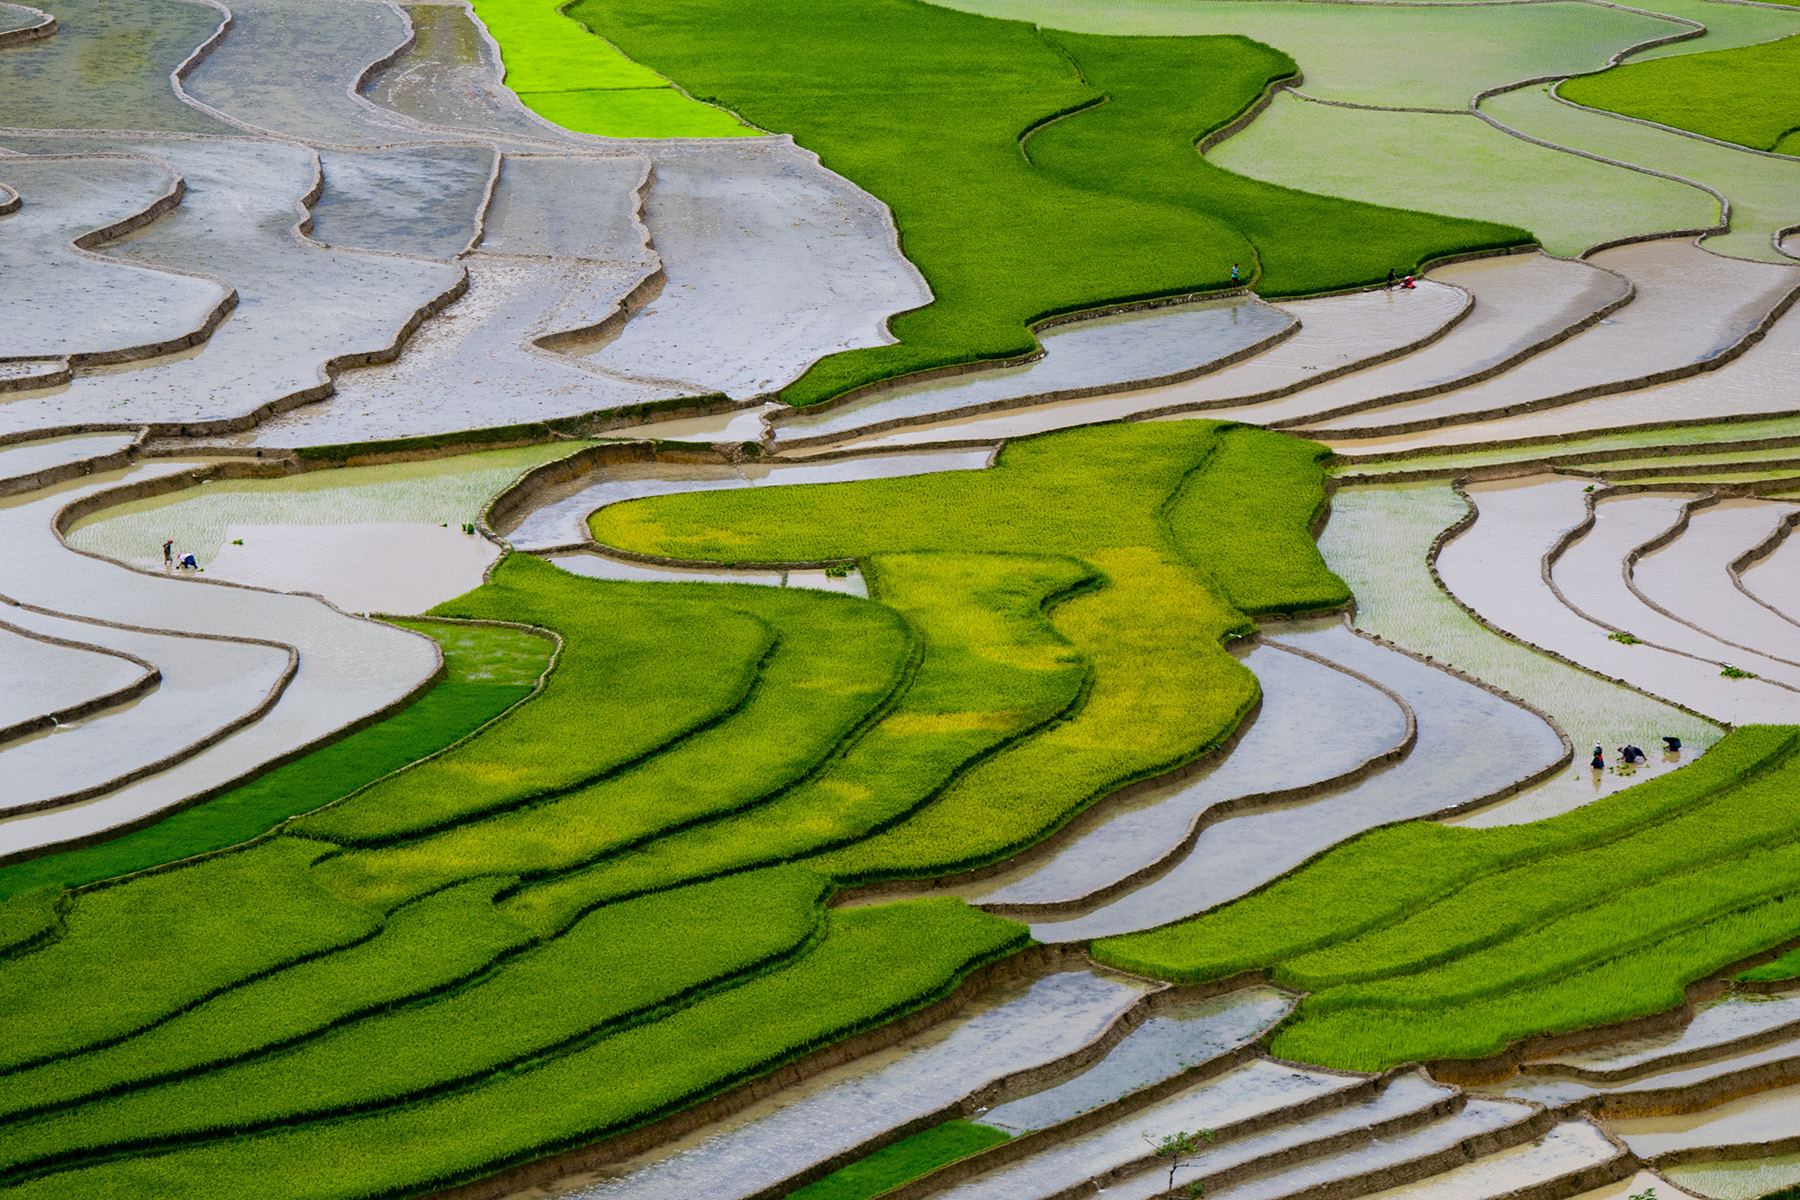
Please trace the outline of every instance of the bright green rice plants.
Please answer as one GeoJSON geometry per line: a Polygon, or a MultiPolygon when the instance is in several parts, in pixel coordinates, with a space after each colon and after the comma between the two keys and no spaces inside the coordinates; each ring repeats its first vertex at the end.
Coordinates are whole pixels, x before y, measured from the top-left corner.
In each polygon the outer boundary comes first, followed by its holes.
{"type": "Polygon", "coordinates": [[[1276,964],[1393,924],[1493,872],[1612,841],[1680,815],[1785,764],[1800,742],[1800,730],[1790,726],[1746,726],[1735,730],[1695,763],[1556,817],[1524,825],[1481,830],[1416,821],[1380,828],[1348,841],[1258,891],[1205,914],[1153,930],[1096,941],[1090,950],[1101,962],[1179,982],[1199,982],[1276,964]]]}
{"type": "Polygon", "coordinates": [[[445,1187],[641,1124],[791,1061],[808,1051],[881,1024],[947,995],[970,969],[1026,945],[1025,928],[945,898],[830,912],[824,938],[814,951],[794,963],[702,1000],[655,1022],[641,1024],[518,1071],[493,1075],[483,1084],[371,1113],[170,1150],[155,1156],[105,1161],[24,1182],[13,1190],[21,1198],[106,1196],[121,1200],[181,1194],[198,1200],[302,1189],[316,1200],[343,1200],[445,1187]]]}
{"type": "MultiPolygon", "coordinates": [[[[438,684],[398,713],[193,807],[108,842],[0,867],[0,897],[48,886],[52,892],[153,867],[249,841],[287,818],[322,807],[465,737],[531,694],[548,665],[555,643],[545,636],[514,628],[429,621],[395,621],[436,638],[444,648],[446,675],[438,684]]],[[[11,907],[0,901],[0,915],[11,907]]]]}
{"type": "Polygon", "coordinates": [[[1800,950],[1793,950],[1769,962],[1742,972],[1735,978],[1743,982],[1779,982],[1800,977],[1800,950]]]}
{"type": "Polygon", "coordinates": [[[375,915],[345,904],[307,877],[305,868],[323,849],[316,843],[280,838],[173,870],[137,877],[128,883],[87,891],[65,907],[62,936],[47,946],[6,962],[0,972],[0,1024],[8,1033],[0,1043],[0,1071],[128,1037],[229,987],[372,936],[380,926],[375,915]]]}
{"type": "Polygon", "coordinates": [[[793,1200],[864,1200],[916,1179],[942,1166],[992,1146],[1011,1140],[1011,1134],[958,1118],[908,1136],[791,1193],[793,1200]]]}
{"type": "Polygon", "coordinates": [[[745,974],[772,969],[806,948],[816,932],[826,883],[808,872],[787,867],[662,893],[593,913],[556,939],[506,960],[465,986],[324,1033],[277,1054],[259,1055],[200,1074],[90,1102],[77,1109],[10,1124],[0,1142],[0,1174],[124,1148],[224,1136],[436,1094],[571,1048],[723,984],[739,987],[745,974]]]}
{"type": "MultiPolygon", "coordinates": [[[[335,890],[356,902],[386,906],[453,880],[490,872],[538,878],[569,870],[664,833],[745,809],[799,783],[906,683],[915,642],[904,618],[892,609],[851,597],[798,589],[690,584],[657,585],[677,596],[708,600],[720,609],[747,612],[769,625],[778,638],[749,697],[735,713],[626,772],[512,811],[416,839],[328,859],[317,869],[335,890]]],[[[597,604],[641,593],[641,585],[598,582],[588,590],[597,604]]]]}
{"type": "Polygon", "coordinates": [[[1791,137],[1800,131],[1800,100],[1792,83],[1800,74],[1800,35],[1760,44],[1628,63],[1597,74],[1568,79],[1556,88],[1557,94],[1575,103],[1667,125],[1759,150],[1791,153],[1800,148],[1791,137]]]}
{"type": "Polygon", "coordinates": [[[1464,1004],[1430,1010],[1359,1007],[1307,1014],[1278,1034],[1270,1049],[1277,1055],[1378,1071],[1391,1064],[1437,1057],[1468,1059],[1490,1056],[1520,1038],[1614,1023],[1673,1008],[1684,1002],[1686,985],[1770,946],[1789,941],[1800,924],[1800,896],[1791,894],[1731,912],[1581,971],[1464,1004]]]}
{"type": "Polygon", "coordinates": [[[791,405],[822,403],[860,385],[928,369],[1022,355],[1037,348],[1029,324],[1051,316],[1128,301],[1228,287],[1234,262],[1249,276],[1257,262],[1283,294],[1373,283],[1394,264],[1415,264],[1444,253],[1529,241],[1524,231],[1314,197],[1232,176],[1200,160],[1195,141],[1229,122],[1296,66],[1285,54],[1242,38],[1101,38],[1043,32],[1026,23],[977,16],[910,0],[577,0],[568,12],[635,58],[764,128],[791,134],[825,163],[890,205],[907,254],[931,284],[933,302],[889,322],[900,344],[851,351],[824,359],[781,395],[791,405]]]}
{"type": "Polygon", "coordinates": [[[393,914],[376,937],[225,991],[138,1034],[97,1049],[51,1060],[37,1067],[0,1074],[0,1121],[158,1080],[177,1078],[304,1040],[331,1026],[454,986],[488,968],[495,959],[532,941],[530,933],[494,911],[493,895],[509,881],[491,877],[434,894],[393,914]]]}
{"type": "Polygon", "coordinates": [[[567,14],[559,0],[479,0],[475,12],[504,49],[507,85],[537,114],[573,130],[610,137],[732,137],[758,134],[728,113],[691,99],[649,68],[632,61],[567,14]]]}
{"type": "Polygon", "coordinates": [[[497,721],[478,738],[380,782],[354,796],[293,823],[293,831],[351,845],[374,845],[577,787],[638,761],[736,710],[748,696],[775,638],[767,625],[748,613],[726,610],[704,597],[646,591],[617,591],[608,603],[597,603],[594,583],[527,556],[511,555],[499,564],[484,587],[434,610],[438,615],[519,622],[553,630],[564,639],[556,667],[537,696],[497,721]]]}
{"type": "Polygon", "coordinates": [[[938,792],[968,762],[990,754],[1062,713],[1079,698],[1088,678],[1087,663],[1044,619],[1044,605],[1092,582],[1090,569],[1069,559],[948,553],[874,556],[867,564],[874,590],[917,629],[926,652],[911,686],[887,713],[816,775],[757,809],[674,834],[579,873],[527,887],[506,902],[508,911],[535,928],[551,928],[595,904],[693,879],[806,856],[865,836],[903,817],[938,792]]]}

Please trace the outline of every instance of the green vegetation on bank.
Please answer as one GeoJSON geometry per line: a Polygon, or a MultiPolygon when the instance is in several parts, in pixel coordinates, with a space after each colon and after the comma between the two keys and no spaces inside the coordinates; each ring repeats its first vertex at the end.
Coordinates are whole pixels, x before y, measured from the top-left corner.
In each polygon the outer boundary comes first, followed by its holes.
{"type": "Polygon", "coordinates": [[[426,1192],[596,1139],[684,1107],[851,1034],[883,1024],[948,994],[968,970],[1023,947],[1024,928],[944,898],[829,913],[818,947],[785,969],[771,971],[653,1021],[643,1022],[515,1072],[498,1072],[480,1084],[419,1102],[271,1131],[260,1136],[188,1142],[153,1156],[117,1158],[24,1181],[7,1193],[22,1198],[107,1196],[116,1200],[144,1200],[176,1194],[199,1199],[303,1193],[317,1200],[426,1192]]]}
{"type": "Polygon", "coordinates": [[[1800,903],[1800,830],[1789,804],[1800,769],[1800,729],[1753,725],[1732,733],[1695,764],[1544,822],[1489,829],[1410,824],[1380,829],[1346,843],[1257,893],[1187,922],[1095,943],[1098,960],[1183,982],[1211,979],[1266,965],[1276,981],[1311,993],[1272,1047],[1283,1056],[1367,1070],[1413,1059],[1482,1057],[1519,1038],[1623,1020],[1679,1004],[1682,985],[1792,936],[1794,907],[1800,903]]]}
{"type": "Polygon", "coordinates": [[[1344,595],[1305,535],[1323,500],[1319,447],[1261,429],[1201,420],[1080,429],[1012,443],[991,470],[719,494],[730,502],[693,507],[686,496],[614,506],[594,522],[729,560],[858,559],[874,600],[792,588],[589,580],[521,555],[501,562],[487,584],[434,614],[530,624],[562,639],[546,685],[476,736],[247,846],[67,896],[46,945],[0,961],[0,1098],[0,1184],[18,1195],[165,1195],[176,1177],[223,1196],[254,1176],[262,1194],[352,1198],[435,1189],[648,1121],[944,995],[969,968],[1027,944],[1025,928],[948,899],[825,911],[835,888],[989,862],[1030,844],[1117,787],[1190,761],[1229,733],[1256,696],[1255,682],[1222,642],[1250,626],[1228,595],[1278,611],[1344,595]],[[1252,561],[1270,562],[1279,589],[1256,588],[1252,561]]]}
{"type": "Polygon", "coordinates": [[[1800,98],[1793,81],[1800,76],[1800,35],[1766,43],[1627,63],[1597,74],[1569,79],[1557,87],[1557,94],[1572,102],[1666,125],[1759,150],[1792,153],[1800,149],[1800,98]]]}
{"type": "Polygon", "coordinates": [[[110,841],[0,867],[0,901],[48,885],[76,887],[234,845],[259,835],[285,819],[320,808],[467,736],[532,693],[552,654],[554,644],[544,636],[517,629],[418,620],[393,622],[436,638],[444,648],[446,675],[437,685],[400,712],[196,806],[110,841]]]}
{"type": "Polygon", "coordinates": [[[930,6],[918,0],[576,0],[568,13],[698,96],[712,98],[762,127],[787,134],[892,208],[905,251],[930,283],[935,301],[889,322],[900,344],[851,351],[825,359],[781,395],[791,405],[820,403],[864,383],[951,364],[1017,356],[1036,349],[1028,325],[1045,317],[1122,301],[1228,287],[1233,263],[1266,294],[1290,295],[1356,286],[1441,255],[1528,242],[1531,235],[1510,226],[1434,216],[1302,193],[1234,176],[1199,157],[1195,142],[1240,115],[1272,83],[1297,71],[1287,55],[1240,37],[1114,38],[1067,34],[930,6]]]}
{"type": "Polygon", "coordinates": [[[955,1160],[1010,1140],[1009,1133],[957,1118],[906,1137],[792,1193],[792,1200],[866,1200],[924,1175],[955,1160]]]}
{"type": "Polygon", "coordinates": [[[502,48],[506,70],[505,82],[529,108],[554,123],[579,132],[619,138],[718,137],[754,136],[759,134],[728,113],[685,95],[653,70],[631,60],[565,12],[558,0],[475,0],[475,12],[502,48]]]}

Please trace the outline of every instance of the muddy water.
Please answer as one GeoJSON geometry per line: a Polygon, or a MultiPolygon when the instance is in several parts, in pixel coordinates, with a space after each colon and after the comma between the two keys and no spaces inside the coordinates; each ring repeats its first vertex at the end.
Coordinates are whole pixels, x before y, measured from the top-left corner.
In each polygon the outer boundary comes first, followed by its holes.
{"type": "Polygon", "coordinates": [[[22,477],[57,466],[115,452],[129,445],[136,437],[131,433],[100,433],[16,443],[0,447],[0,479],[22,477]]]}
{"type": "Polygon", "coordinates": [[[1429,282],[1414,291],[1378,291],[1280,304],[1280,309],[1299,319],[1301,327],[1296,334],[1252,359],[1192,380],[1145,390],[1008,411],[988,416],[915,426],[862,439],[846,438],[842,445],[895,446],[951,440],[999,439],[1115,419],[1173,406],[1227,407],[1287,389],[1301,388],[1325,373],[1368,362],[1431,335],[1457,316],[1467,301],[1463,291],[1429,282]]]}
{"type": "Polygon", "coordinates": [[[1622,278],[1583,263],[1556,259],[1537,253],[1478,260],[1437,269],[1431,279],[1463,288],[1476,298],[1474,308],[1444,338],[1410,355],[1342,377],[1281,400],[1246,408],[1233,415],[1262,424],[1313,419],[1409,391],[1451,385],[1523,355],[1625,295],[1629,286],[1622,278]]]}
{"type": "Polygon", "coordinates": [[[1118,880],[1174,851],[1199,815],[1215,805],[1244,796],[1306,786],[1340,775],[1399,745],[1405,736],[1405,715],[1392,700],[1373,687],[1341,671],[1271,644],[1253,648],[1244,660],[1262,687],[1262,706],[1230,753],[1197,778],[1173,783],[1107,810],[1109,815],[1048,859],[984,884],[972,897],[979,903],[1038,904],[1072,900],[1118,880]],[[1356,721],[1346,721],[1343,714],[1358,713],[1356,721]]]}
{"type": "Polygon", "coordinates": [[[1777,610],[1790,621],[1800,620],[1800,539],[1790,535],[1769,555],[1753,564],[1741,574],[1742,586],[1757,599],[1777,610]]]}
{"type": "Polygon", "coordinates": [[[493,167],[494,151],[490,146],[433,146],[365,151],[328,150],[321,152],[323,191],[312,207],[311,238],[329,245],[368,248],[446,259],[461,253],[474,237],[477,218],[493,167]]]}
{"type": "Polygon", "coordinates": [[[1249,1042],[1291,1012],[1294,998],[1271,987],[1254,987],[1236,993],[1162,1007],[1129,1034],[1100,1061],[1076,1077],[1032,1095],[991,1108],[978,1116],[978,1122],[1016,1135],[1063,1122],[1249,1042]]]}
{"type": "Polygon", "coordinates": [[[1120,1166],[1146,1157],[1149,1153],[1142,1136],[1159,1137],[1198,1128],[1210,1129],[1272,1113],[1343,1090],[1362,1082],[1355,1076],[1303,1071],[1259,1059],[1132,1115],[1119,1123],[1063,1143],[1016,1164],[983,1175],[941,1193],[952,1200],[1019,1200],[1056,1195],[1120,1166]]]}
{"type": "Polygon", "coordinates": [[[974,373],[893,390],[814,414],[801,412],[772,425],[777,450],[786,442],[802,439],[840,440],[856,430],[892,421],[915,421],[924,417],[1055,393],[1100,389],[1116,391],[1159,378],[1203,371],[1207,364],[1267,340],[1294,322],[1293,316],[1253,298],[1240,297],[1123,314],[1059,326],[1042,333],[1043,357],[1020,367],[974,373]]]}
{"type": "Polygon", "coordinates": [[[1611,1120],[1608,1125],[1641,1157],[1650,1158],[1664,1153],[1697,1147],[1741,1145],[1794,1137],[1800,1130],[1800,1088],[1792,1087],[1747,1096],[1696,1114],[1611,1120]]]}
{"type": "Polygon", "coordinates": [[[501,548],[483,538],[437,525],[381,522],[343,525],[231,525],[226,531],[229,540],[207,570],[209,577],[273,590],[317,594],[345,611],[413,615],[480,586],[487,568],[498,559],[501,548]]]}
{"type": "Polygon", "coordinates": [[[867,583],[855,569],[843,577],[827,575],[824,571],[713,571],[676,567],[667,567],[616,560],[597,553],[577,552],[547,556],[546,560],[570,572],[593,578],[647,582],[747,583],[768,586],[786,586],[833,592],[867,598],[867,583]]]}
{"type": "MultiPolygon", "coordinates": [[[[1654,644],[1703,659],[1718,668],[1732,663],[1772,683],[1800,689],[1800,667],[1732,646],[1653,609],[1629,588],[1623,569],[1626,555],[1673,526],[1691,497],[1648,493],[1606,499],[1595,503],[1595,526],[1567,549],[1552,567],[1552,579],[1576,611],[1654,644]]],[[[1705,612],[1708,586],[1690,580],[1690,574],[1707,569],[1707,554],[1690,563],[1679,538],[1657,555],[1665,560],[1651,568],[1648,576],[1666,605],[1712,620],[1729,621],[1729,612],[1705,612]]],[[[1729,578],[1720,568],[1716,585],[1729,588],[1729,578]]],[[[1800,710],[1800,694],[1794,694],[1793,705],[1800,710]]]]}
{"type": "Polygon", "coordinates": [[[609,465],[592,472],[593,483],[567,485],[557,496],[503,532],[512,546],[525,551],[577,545],[591,541],[586,518],[602,507],[629,499],[686,492],[897,477],[951,470],[985,469],[991,454],[986,450],[966,451],[886,454],[814,464],[753,462],[740,465],[641,463],[609,465]]]}
{"type": "Polygon", "coordinates": [[[415,31],[415,44],[374,80],[366,95],[374,103],[413,120],[449,128],[463,134],[490,134],[570,142],[578,137],[531,114],[500,81],[503,71],[494,44],[480,32],[466,5],[450,3],[403,5],[415,31]]]}
{"type": "Polygon", "coordinates": [[[1145,993],[1148,983],[1089,971],[1069,971],[991,991],[963,1015],[892,1049],[865,1058],[780,1093],[687,1139],[661,1148],[602,1177],[568,1181],[556,1194],[617,1200],[692,1195],[726,1198],[748,1196],[918,1117],[937,1111],[997,1077],[1069,1054],[1095,1038],[1145,993]]]}
{"type": "MultiPolygon", "coordinates": [[[[1542,560],[1563,533],[1583,522],[1586,481],[1548,475],[1470,485],[1467,490],[1480,515],[1473,525],[1442,548],[1437,564],[1440,577],[1450,593],[1504,633],[1556,653],[1594,671],[1721,720],[1783,722],[1800,712],[1792,693],[1758,681],[1721,679],[1718,666],[1647,645],[1626,645],[1608,639],[1608,630],[1582,617],[1562,602],[1540,577],[1542,560]]],[[[1613,558],[1613,573],[1619,572],[1619,559],[1613,558]]]]}
{"type": "MultiPolygon", "coordinates": [[[[1615,1158],[1620,1151],[1590,1122],[1583,1120],[1560,1123],[1541,1139],[1495,1152],[1472,1163],[1417,1182],[1373,1193],[1369,1200],[1484,1200],[1510,1196],[1615,1158]]],[[[1596,1193],[1584,1193],[1583,1200],[1626,1200],[1627,1191],[1604,1188],[1596,1193]]],[[[1652,1184],[1662,1183],[1662,1192],[1668,1192],[1667,1184],[1646,1175],[1652,1184]]]]}
{"type": "Polygon", "coordinates": [[[13,851],[80,836],[156,812],[239,777],[275,757],[291,754],[349,723],[387,709],[432,675],[438,661],[434,642],[404,630],[345,617],[317,600],[191,579],[163,578],[69,551],[51,531],[52,514],[70,501],[127,480],[146,479],[184,469],[189,463],[159,461],[0,502],[0,538],[10,549],[0,566],[0,593],[53,610],[167,630],[276,640],[300,648],[300,668],[274,708],[260,720],[176,767],[81,804],[0,823],[0,851],[13,851]]]}
{"type": "MultiPolygon", "coordinates": [[[[1800,1183],[1800,1153],[1779,1156],[1697,1163],[1662,1168],[1663,1174],[1695,1196],[1719,1200],[1756,1200],[1800,1183]]],[[[1626,1200],[1625,1193],[1620,1193],[1616,1200],[1626,1200]]],[[[1659,1182],[1647,1175],[1639,1177],[1659,1182]]],[[[1610,1196],[1595,1200],[1615,1200],[1610,1196]]]]}
{"type": "Polygon", "coordinates": [[[1584,333],[1491,380],[1446,394],[1307,426],[1339,436],[1365,436],[1402,422],[1459,420],[1565,394],[1714,359],[1745,337],[1800,281],[1793,267],[1747,262],[1711,254],[1681,240],[1629,245],[1597,254],[1588,261],[1624,275],[1637,290],[1631,303],[1584,333]]]}
{"type": "Polygon", "coordinates": [[[1520,1076],[1501,1089],[1508,1097],[1535,1101],[1555,1106],[1597,1094],[1630,1095],[1634,1093],[1690,1088],[1719,1077],[1800,1058],[1800,1037],[1730,1055],[1728,1046],[1722,1051],[1726,1056],[1702,1064],[1657,1071],[1652,1063],[1650,1073],[1639,1075],[1624,1083],[1598,1084],[1569,1078],[1520,1076]]]}
{"type": "Polygon", "coordinates": [[[1702,1003],[1690,1023],[1678,1032],[1617,1042],[1596,1049],[1535,1060],[1533,1069],[1553,1073],[1560,1067],[1609,1072],[1654,1070],[1658,1061],[1791,1025],[1800,1026],[1800,992],[1780,993],[1734,993],[1702,1003]]]}
{"type": "Polygon", "coordinates": [[[145,667],[116,655],[46,642],[0,626],[0,679],[6,682],[0,689],[0,729],[66,709],[132,685],[147,674],[145,667]]]}
{"type": "MultiPolygon", "coordinates": [[[[70,621],[20,608],[7,608],[4,613],[10,624],[32,632],[104,646],[153,663],[162,670],[161,682],[154,690],[133,703],[43,731],[0,748],[0,778],[6,780],[0,814],[18,811],[114,781],[121,776],[175,756],[191,753],[193,745],[252,712],[280,682],[289,660],[285,651],[271,647],[205,639],[179,638],[70,621]]],[[[33,678],[8,677],[8,691],[28,696],[38,691],[33,678]]],[[[5,846],[5,831],[0,827],[0,848],[5,846]]]]}
{"type": "Polygon", "coordinates": [[[1640,558],[1633,570],[1633,582],[1648,599],[1726,643],[1734,643],[1792,663],[1800,663],[1800,628],[1752,599],[1736,586],[1728,568],[1733,560],[1767,538],[1787,516],[1800,511],[1800,507],[1754,500],[1730,500],[1693,512],[1686,532],[1669,546],[1640,558]]]}
{"type": "MultiPolygon", "coordinates": [[[[1407,758],[1360,781],[1302,802],[1232,816],[1204,829],[1191,850],[1170,872],[1084,916],[1033,923],[1033,935],[1046,942],[1082,940],[1157,926],[1197,913],[1247,892],[1340,841],[1377,824],[1422,816],[1472,801],[1552,765],[1563,752],[1552,728],[1530,712],[1431,666],[1368,641],[1333,623],[1323,628],[1270,639],[1304,649],[1379,682],[1405,699],[1417,715],[1417,741],[1407,758]]],[[[1305,755],[1303,744],[1288,752],[1305,755]]]]}

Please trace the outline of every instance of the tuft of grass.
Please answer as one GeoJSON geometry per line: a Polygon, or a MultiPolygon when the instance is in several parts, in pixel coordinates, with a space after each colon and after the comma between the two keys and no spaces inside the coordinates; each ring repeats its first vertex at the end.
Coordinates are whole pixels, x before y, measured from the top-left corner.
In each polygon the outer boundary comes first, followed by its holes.
{"type": "Polygon", "coordinates": [[[1800,98],[1792,83],[1800,74],[1800,35],[1765,43],[1622,64],[1601,73],[1566,80],[1556,92],[1572,102],[1663,124],[1759,150],[1776,151],[1783,139],[1800,130],[1800,98]]]}
{"type": "Polygon", "coordinates": [[[567,11],[635,58],[763,128],[786,133],[891,207],[906,253],[929,282],[934,301],[889,321],[899,343],[826,357],[780,395],[790,405],[817,404],[871,382],[938,367],[1019,356],[1038,347],[1028,326],[1049,316],[1135,300],[1227,288],[1234,262],[1248,279],[1260,262],[1268,288],[1285,295],[1375,283],[1390,266],[1420,263],[1444,254],[1529,242],[1524,230],[1314,196],[1237,177],[1200,159],[1195,142],[1241,114],[1272,82],[1295,75],[1296,65],[1282,52],[1241,37],[1101,37],[1067,34],[904,0],[577,0],[567,11]]]}
{"type": "Polygon", "coordinates": [[[1011,1140],[1010,1133],[957,1118],[906,1137],[791,1193],[792,1200],[867,1200],[973,1153],[1011,1140]]]}
{"type": "Polygon", "coordinates": [[[1788,980],[1800,977],[1800,948],[1789,952],[1772,961],[1737,974],[1737,980],[1748,982],[1771,982],[1788,980]]]}

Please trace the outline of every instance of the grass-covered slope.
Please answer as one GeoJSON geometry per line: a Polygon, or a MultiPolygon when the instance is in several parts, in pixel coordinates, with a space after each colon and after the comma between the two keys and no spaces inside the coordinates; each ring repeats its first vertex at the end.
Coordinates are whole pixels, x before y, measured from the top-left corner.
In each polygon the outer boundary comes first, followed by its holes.
{"type": "Polygon", "coordinates": [[[726,112],[685,95],[651,69],[633,61],[564,12],[557,0],[476,0],[475,12],[502,48],[506,69],[505,82],[527,106],[549,121],[574,131],[618,138],[721,137],[753,136],[759,133],[726,112]]]}
{"type": "Polygon", "coordinates": [[[1276,981],[1311,993],[1273,1047],[1282,1056],[1356,1069],[1376,1069],[1411,1060],[1484,1057],[1521,1038],[1614,1022],[1676,1006],[1685,984],[1793,937],[1800,928],[1800,826],[1791,803],[1800,775],[1800,730],[1786,726],[1740,728],[1693,765],[1550,820],[1489,830],[1413,823],[1377,830],[1343,845],[1263,890],[1205,915],[1156,930],[1098,941],[1093,952],[1102,961],[1171,979],[1196,982],[1267,966],[1276,981]]]}
{"type": "Polygon", "coordinates": [[[425,620],[395,622],[435,637],[444,648],[446,677],[408,707],[386,719],[187,810],[108,842],[0,867],[0,901],[47,885],[74,887],[228,847],[261,834],[283,820],[325,806],[468,735],[532,693],[555,648],[548,637],[507,627],[452,624],[425,620]]]}
{"type": "MultiPolygon", "coordinates": [[[[1014,443],[993,470],[805,488],[772,510],[760,489],[715,506],[622,505],[612,521],[726,558],[859,557],[875,600],[798,589],[595,581],[517,556],[443,614],[531,623],[563,639],[549,683],[478,736],[248,846],[63,897],[44,945],[0,960],[0,1188],[19,1195],[229,1195],[352,1197],[419,1193],[642,1123],[943,995],[972,967],[1025,945],[1026,929],[949,899],[827,912],[823,900],[844,883],[942,873],[1016,851],[1121,784],[1189,760],[1232,729],[1256,688],[1221,640],[1247,625],[1232,599],[1278,611],[1343,598],[1305,535],[1323,497],[1318,447],[1254,428],[1194,421],[1105,427],[1014,443]],[[1258,591],[1252,561],[1280,564],[1258,591]]],[[[21,926],[47,919],[42,895],[17,896],[21,926]]]]}
{"type": "Polygon", "coordinates": [[[1792,153],[1800,149],[1800,101],[1800,90],[1794,86],[1800,75],[1800,35],[1766,43],[1630,63],[1597,74],[1570,79],[1558,86],[1558,94],[1576,103],[1679,128],[1754,149],[1792,153]]]}
{"type": "Polygon", "coordinates": [[[1385,209],[1288,190],[1229,175],[1199,159],[1194,143],[1251,105],[1269,83],[1295,73],[1291,58],[1244,38],[1109,38],[1067,35],[905,0],[577,0],[568,13],[698,96],[711,98],[764,128],[786,133],[893,208],[905,252],[930,282],[935,301],[890,321],[900,343],[827,358],[782,395],[790,404],[815,404],[867,382],[941,366],[1027,353],[1036,345],[1027,324],[1046,316],[1121,301],[1227,287],[1234,262],[1249,279],[1261,263],[1265,290],[1288,294],[1355,286],[1442,254],[1529,241],[1518,228],[1385,209]]]}

